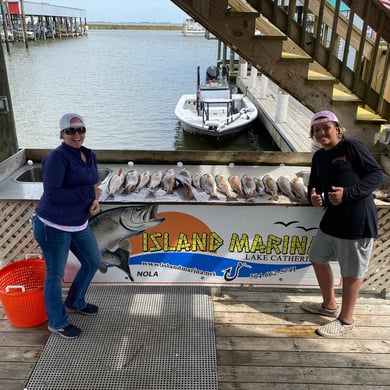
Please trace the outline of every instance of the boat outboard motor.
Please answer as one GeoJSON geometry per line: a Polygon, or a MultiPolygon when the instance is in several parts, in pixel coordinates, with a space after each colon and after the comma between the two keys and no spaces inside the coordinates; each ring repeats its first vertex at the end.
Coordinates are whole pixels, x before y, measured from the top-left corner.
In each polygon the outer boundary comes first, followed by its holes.
{"type": "Polygon", "coordinates": [[[220,72],[218,67],[216,66],[209,66],[206,70],[206,81],[208,81],[217,80],[219,77],[219,72],[220,72]]]}

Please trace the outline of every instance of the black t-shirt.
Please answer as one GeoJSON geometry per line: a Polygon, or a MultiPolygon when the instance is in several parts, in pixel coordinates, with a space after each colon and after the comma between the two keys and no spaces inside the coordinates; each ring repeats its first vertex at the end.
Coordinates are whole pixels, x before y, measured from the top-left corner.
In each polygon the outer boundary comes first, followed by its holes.
{"type": "Polygon", "coordinates": [[[372,192],[379,188],[383,180],[383,173],[380,167],[363,144],[359,141],[351,139],[343,139],[331,150],[320,149],[313,155],[311,171],[308,188],[309,200],[312,188],[316,188],[316,193],[322,195],[324,201],[325,213],[320,223],[320,228],[324,233],[338,238],[353,239],[377,237],[377,210],[372,192]],[[343,201],[340,205],[334,206],[329,202],[328,195],[332,186],[344,188],[343,201]]]}

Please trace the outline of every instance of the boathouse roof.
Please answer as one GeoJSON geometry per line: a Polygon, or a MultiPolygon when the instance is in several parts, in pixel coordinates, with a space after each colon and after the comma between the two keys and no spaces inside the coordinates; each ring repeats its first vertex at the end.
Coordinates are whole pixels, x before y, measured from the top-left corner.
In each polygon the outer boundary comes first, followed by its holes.
{"type": "MultiPolygon", "coordinates": [[[[67,7],[50,5],[49,3],[38,3],[24,1],[24,9],[25,15],[55,16],[65,17],[86,18],[86,13],[85,9],[82,9],[67,7]]],[[[20,15],[21,11],[19,1],[8,1],[8,5],[10,14],[16,15],[20,15]]]]}

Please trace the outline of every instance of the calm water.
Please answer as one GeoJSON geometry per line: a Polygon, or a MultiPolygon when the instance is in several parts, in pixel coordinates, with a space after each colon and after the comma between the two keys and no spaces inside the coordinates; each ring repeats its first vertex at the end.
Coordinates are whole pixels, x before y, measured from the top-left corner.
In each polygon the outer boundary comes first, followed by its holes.
{"type": "MultiPolygon", "coordinates": [[[[92,30],[87,37],[31,43],[27,51],[22,43],[11,47],[11,55],[5,53],[8,75],[19,143],[19,147],[38,148],[52,148],[59,144],[58,119],[66,112],[80,113],[85,117],[88,129],[86,146],[96,149],[193,150],[212,149],[209,144],[191,135],[183,134],[174,114],[176,103],[182,94],[196,92],[196,69],[199,64],[202,75],[207,67],[216,63],[217,55],[217,41],[198,37],[183,37],[181,31],[135,30],[110,30],[106,31],[92,30]]],[[[227,150],[276,150],[268,135],[259,122],[253,128],[222,148],[227,150]]]]}

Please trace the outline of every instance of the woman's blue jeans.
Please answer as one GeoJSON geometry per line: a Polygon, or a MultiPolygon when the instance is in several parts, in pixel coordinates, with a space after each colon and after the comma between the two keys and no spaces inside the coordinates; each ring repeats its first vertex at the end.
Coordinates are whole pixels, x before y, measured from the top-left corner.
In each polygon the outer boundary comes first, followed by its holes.
{"type": "Polygon", "coordinates": [[[32,220],[34,237],[38,243],[42,251],[46,266],[46,274],[44,286],[44,297],[47,317],[49,326],[56,329],[66,327],[69,323],[64,304],[71,309],[81,309],[86,306],[85,297],[89,285],[101,263],[101,257],[95,237],[90,227],[78,232],[66,232],[45,225],[38,217],[34,216],[32,220]],[[70,288],[66,299],[64,303],[62,299],[62,282],[68,257],[69,250],[73,253],[80,262],[81,266],[74,279],[70,288]]]}

